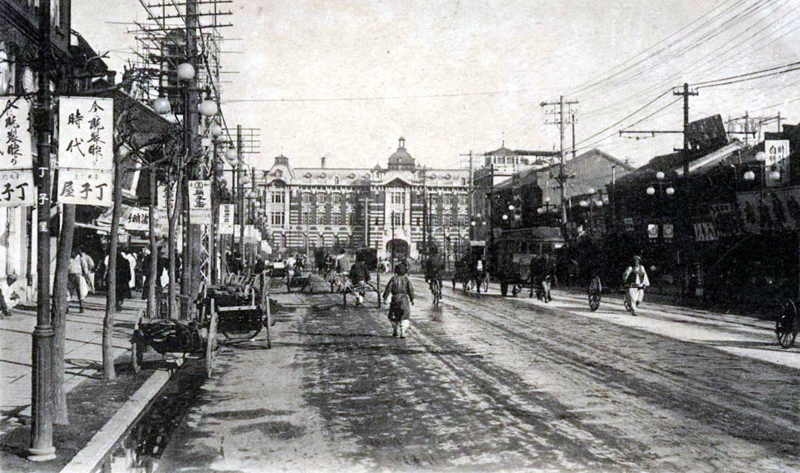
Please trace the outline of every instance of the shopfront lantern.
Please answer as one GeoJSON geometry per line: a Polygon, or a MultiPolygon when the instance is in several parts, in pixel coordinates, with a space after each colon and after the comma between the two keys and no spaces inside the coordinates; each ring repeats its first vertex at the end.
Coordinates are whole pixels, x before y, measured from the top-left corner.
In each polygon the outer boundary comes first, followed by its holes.
{"type": "Polygon", "coordinates": [[[668,196],[670,196],[674,195],[675,191],[676,190],[672,187],[668,187],[665,191],[668,196]]]}
{"type": "Polygon", "coordinates": [[[655,189],[652,187],[648,187],[646,190],[647,195],[651,195],[651,196],[655,194],[655,189]]]}
{"type": "Polygon", "coordinates": [[[755,174],[753,171],[749,170],[744,173],[743,178],[747,181],[751,181],[755,180],[755,174]]]}
{"type": "Polygon", "coordinates": [[[218,124],[214,123],[209,128],[209,134],[214,138],[216,138],[222,135],[223,131],[222,127],[218,124]]]}
{"type": "Polygon", "coordinates": [[[227,160],[233,164],[236,161],[237,157],[237,152],[235,148],[230,148],[225,152],[225,156],[227,160]]]}
{"type": "Polygon", "coordinates": [[[781,174],[779,171],[775,170],[774,170],[770,172],[768,176],[771,180],[775,181],[780,180],[781,176],[781,174]]]}

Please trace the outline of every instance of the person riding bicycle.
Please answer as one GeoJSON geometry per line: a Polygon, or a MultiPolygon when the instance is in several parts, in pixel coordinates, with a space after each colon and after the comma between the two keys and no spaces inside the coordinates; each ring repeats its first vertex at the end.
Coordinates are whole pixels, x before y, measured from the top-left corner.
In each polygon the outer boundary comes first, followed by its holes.
{"type": "Polygon", "coordinates": [[[444,262],[441,256],[438,252],[437,248],[433,247],[431,250],[431,254],[426,262],[425,275],[425,280],[430,284],[436,279],[441,287],[441,273],[444,267],[444,262]]]}
{"type": "Polygon", "coordinates": [[[633,256],[632,263],[625,271],[623,275],[623,283],[626,289],[626,295],[630,303],[630,308],[632,315],[637,316],[636,307],[642,302],[644,295],[644,289],[650,285],[648,277],[645,268],[641,264],[641,256],[633,256]]]}

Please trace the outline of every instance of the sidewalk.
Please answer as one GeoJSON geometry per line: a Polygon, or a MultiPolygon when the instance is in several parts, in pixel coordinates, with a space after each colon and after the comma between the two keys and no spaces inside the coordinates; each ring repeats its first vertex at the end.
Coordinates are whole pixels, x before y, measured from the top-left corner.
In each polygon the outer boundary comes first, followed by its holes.
{"type": "MultiPolygon", "coordinates": [[[[0,456],[3,460],[0,464],[7,464],[6,455],[24,457],[24,451],[20,453],[19,431],[29,430],[26,426],[30,423],[32,376],[31,364],[32,354],[32,333],[36,325],[36,308],[31,306],[16,306],[10,318],[0,319],[0,398],[0,456]]],[[[65,388],[68,393],[85,381],[98,379],[102,366],[102,341],[106,299],[103,294],[88,296],[84,302],[85,313],[78,313],[77,304],[73,304],[67,317],[67,330],[65,352],[65,388]]],[[[123,310],[115,314],[114,353],[116,361],[130,354],[130,338],[135,324],[146,307],[146,301],[137,296],[124,302],[123,310]]],[[[71,424],[79,419],[72,418],[71,424]]]]}

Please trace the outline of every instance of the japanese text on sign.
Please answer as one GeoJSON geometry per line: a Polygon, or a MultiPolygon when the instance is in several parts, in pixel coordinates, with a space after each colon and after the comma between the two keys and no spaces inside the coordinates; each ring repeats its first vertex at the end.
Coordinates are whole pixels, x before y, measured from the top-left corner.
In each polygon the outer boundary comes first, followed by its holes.
{"type": "Polygon", "coordinates": [[[31,206],[35,204],[35,196],[31,142],[30,122],[29,118],[30,108],[28,102],[21,99],[10,98],[0,100],[0,109],[3,113],[0,117],[0,206],[31,206]]]}
{"type": "MultiPolygon", "coordinates": [[[[790,168],[789,167],[790,144],[789,140],[765,140],[765,147],[766,157],[765,164],[768,170],[780,171],[781,177],[789,175],[790,168]]],[[[782,184],[782,179],[766,179],[767,187],[774,187],[782,184]]]]}
{"type": "Polygon", "coordinates": [[[191,224],[211,224],[211,180],[189,180],[189,196],[190,220],[191,224]]]}
{"type": "Polygon", "coordinates": [[[113,167],[113,100],[88,97],[60,97],[59,102],[59,167],[111,171],[113,167]]]}
{"type": "Polygon", "coordinates": [[[129,231],[149,231],[150,218],[148,209],[132,207],[126,209],[123,222],[124,222],[124,228],[129,231]]]}
{"type": "Polygon", "coordinates": [[[112,173],[88,170],[62,169],[59,172],[58,193],[57,197],[60,203],[83,205],[90,205],[110,207],[112,205],[113,192],[112,173]]]}
{"type": "Polygon", "coordinates": [[[222,235],[230,235],[234,234],[234,204],[221,204],[219,208],[219,228],[218,233],[222,235]]]}

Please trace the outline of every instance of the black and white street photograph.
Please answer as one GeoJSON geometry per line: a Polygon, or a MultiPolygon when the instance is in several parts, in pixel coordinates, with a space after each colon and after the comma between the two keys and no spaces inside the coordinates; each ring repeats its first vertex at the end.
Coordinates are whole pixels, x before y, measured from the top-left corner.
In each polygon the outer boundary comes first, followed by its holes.
{"type": "Polygon", "coordinates": [[[800,473],[800,180],[800,1],[783,0],[0,0],[0,473],[800,473]]]}

